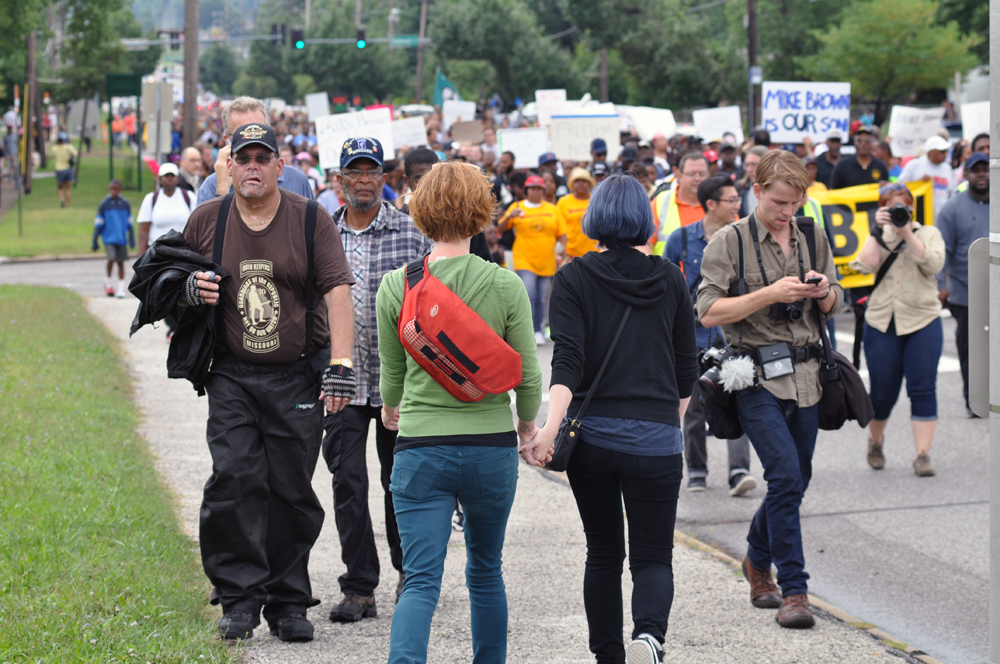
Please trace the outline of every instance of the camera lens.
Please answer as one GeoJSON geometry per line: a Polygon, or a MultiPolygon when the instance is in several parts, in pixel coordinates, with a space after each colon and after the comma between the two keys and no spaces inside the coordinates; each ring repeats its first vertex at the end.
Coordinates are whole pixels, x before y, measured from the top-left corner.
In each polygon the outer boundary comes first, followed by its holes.
{"type": "Polygon", "coordinates": [[[796,303],[795,304],[789,305],[787,309],[787,313],[788,319],[792,322],[797,322],[801,320],[803,316],[803,306],[796,303]]]}
{"type": "Polygon", "coordinates": [[[898,204],[889,209],[890,218],[894,226],[899,227],[906,226],[911,220],[911,214],[909,208],[901,204],[898,204]]]}

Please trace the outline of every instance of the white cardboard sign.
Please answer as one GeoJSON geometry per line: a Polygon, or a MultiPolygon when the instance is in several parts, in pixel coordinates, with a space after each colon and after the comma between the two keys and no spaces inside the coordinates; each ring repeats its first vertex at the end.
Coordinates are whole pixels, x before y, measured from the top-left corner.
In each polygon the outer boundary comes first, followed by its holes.
{"type": "Polygon", "coordinates": [[[315,122],[318,118],[330,115],[329,100],[328,96],[326,92],[320,92],[305,95],[305,99],[308,115],[310,122],[315,122]]]}
{"type": "Polygon", "coordinates": [[[961,116],[963,131],[963,138],[970,141],[978,134],[983,133],[990,133],[990,101],[977,102],[964,104],[961,105],[961,116]]]}
{"type": "Polygon", "coordinates": [[[394,121],[392,123],[392,129],[394,144],[400,148],[404,146],[415,147],[428,145],[427,138],[426,125],[422,116],[418,116],[394,121]]]}
{"type": "Polygon", "coordinates": [[[835,129],[848,136],[850,123],[850,83],[838,82],[785,82],[765,81],[762,85],[762,127],[769,132],[772,143],[801,143],[804,136],[808,136],[816,143],[824,141],[827,133],[835,129]]]}
{"type": "Polygon", "coordinates": [[[610,163],[618,158],[620,140],[619,135],[619,118],[616,114],[609,116],[552,116],[549,130],[551,151],[561,160],[588,161],[592,159],[590,152],[591,141],[596,138],[604,138],[608,148],[607,158],[610,163]]]}
{"type": "Polygon", "coordinates": [[[922,148],[924,141],[937,133],[945,111],[944,107],[920,108],[901,106],[892,106],[887,134],[889,138],[893,157],[916,156],[922,148]]]}
{"type": "Polygon", "coordinates": [[[642,140],[651,141],[655,135],[662,133],[667,139],[677,134],[677,126],[672,110],[641,106],[636,106],[626,109],[633,127],[642,140]]]}
{"type": "Polygon", "coordinates": [[[455,122],[474,120],[476,115],[476,103],[472,101],[462,101],[451,99],[445,99],[442,107],[443,131],[447,132],[455,122]]]}
{"type": "Polygon", "coordinates": [[[740,107],[736,106],[702,109],[693,111],[693,121],[699,136],[706,142],[714,138],[721,138],[727,133],[732,133],[735,137],[737,145],[741,145],[744,140],[740,107]]]}
{"type": "Polygon", "coordinates": [[[515,157],[515,169],[538,168],[538,157],[549,150],[549,133],[548,128],[501,129],[497,133],[498,143],[502,152],[511,151],[515,157]]]}
{"type": "Polygon", "coordinates": [[[381,142],[386,159],[392,159],[395,154],[391,112],[388,107],[351,113],[341,113],[318,118],[315,122],[321,169],[339,168],[341,150],[350,138],[363,137],[375,138],[381,142]]]}
{"type": "Polygon", "coordinates": [[[535,90],[535,97],[537,113],[539,125],[544,127],[550,124],[552,116],[562,114],[566,103],[566,89],[551,89],[549,90],[535,90]]]}

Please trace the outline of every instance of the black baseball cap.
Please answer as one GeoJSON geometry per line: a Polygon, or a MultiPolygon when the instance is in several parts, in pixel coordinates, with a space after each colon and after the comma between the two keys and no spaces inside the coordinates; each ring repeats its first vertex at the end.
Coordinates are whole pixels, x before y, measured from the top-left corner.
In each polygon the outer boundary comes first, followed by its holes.
{"type": "Polygon", "coordinates": [[[261,145],[269,149],[276,154],[278,153],[278,143],[275,132],[271,126],[261,123],[253,123],[243,125],[237,128],[233,134],[231,144],[231,154],[235,154],[245,147],[256,144],[261,145]]]}
{"type": "Polygon", "coordinates": [[[340,157],[340,169],[346,168],[352,162],[361,158],[366,158],[376,162],[380,168],[384,165],[384,151],[382,145],[377,139],[368,137],[359,137],[350,139],[344,143],[340,157]]]}
{"type": "Polygon", "coordinates": [[[966,161],[964,167],[966,171],[970,170],[975,165],[979,163],[984,163],[989,164],[989,156],[980,152],[973,152],[966,161]]]}

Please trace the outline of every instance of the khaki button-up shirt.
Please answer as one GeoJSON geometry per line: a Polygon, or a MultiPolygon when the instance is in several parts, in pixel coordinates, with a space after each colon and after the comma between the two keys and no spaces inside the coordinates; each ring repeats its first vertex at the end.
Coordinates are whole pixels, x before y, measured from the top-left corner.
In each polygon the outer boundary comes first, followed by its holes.
{"type": "MultiPolygon", "coordinates": [[[[866,323],[884,334],[894,318],[896,335],[910,334],[925,327],[940,316],[941,304],[938,295],[938,286],[935,277],[944,267],[946,248],[941,231],[935,227],[916,224],[914,235],[925,247],[923,259],[917,259],[908,246],[897,257],[876,289],[870,294],[865,317],[866,323]]],[[[870,266],[857,259],[851,262],[850,267],[863,274],[876,273],[889,256],[891,252],[879,246],[880,256],[878,264],[870,266]]],[[[883,240],[891,249],[896,249],[902,240],[891,225],[884,225],[883,240]]]]}
{"type": "MultiPolygon", "coordinates": [[[[782,248],[764,224],[753,214],[715,232],[705,250],[701,270],[703,280],[698,290],[697,307],[699,316],[704,316],[719,299],[727,297],[730,284],[738,279],[738,244],[736,233],[741,233],[744,244],[745,276],[750,293],[765,288],[749,229],[750,222],[757,225],[761,256],[769,285],[787,276],[800,277],[799,257],[801,253],[805,273],[811,269],[826,275],[837,298],[829,314],[822,315],[824,321],[837,312],[843,303],[844,292],[837,280],[837,274],[827,236],[818,225],[814,227],[817,258],[816,265],[812,266],[805,238],[796,223],[791,236],[791,253],[786,257],[782,248]]],[[[807,300],[803,317],[799,322],[770,318],[767,306],[751,314],[741,322],[722,326],[727,341],[734,346],[740,343],[741,327],[743,350],[750,350],[781,342],[800,347],[821,342],[820,326],[813,309],[818,306],[814,300],[807,300]]],[[[819,402],[822,392],[819,377],[820,362],[816,359],[794,365],[794,373],[769,380],[764,379],[758,370],[761,385],[779,399],[796,401],[800,407],[809,407],[819,402]]]]}

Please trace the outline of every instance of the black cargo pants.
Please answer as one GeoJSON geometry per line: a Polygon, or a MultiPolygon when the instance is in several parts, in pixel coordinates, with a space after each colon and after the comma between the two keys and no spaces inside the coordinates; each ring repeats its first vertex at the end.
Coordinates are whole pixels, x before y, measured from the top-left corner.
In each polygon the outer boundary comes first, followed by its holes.
{"type": "Polygon", "coordinates": [[[204,570],[214,586],[212,603],[221,603],[224,611],[245,610],[257,616],[263,605],[265,619],[273,622],[291,611],[300,612],[321,602],[312,596],[308,570],[309,554],[321,530],[325,515],[311,484],[322,441],[323,410],[314,376],[307,371],[305,360],[279,367],[249,364],[227,355],[215,360],[206,387],[209,400],[207,439],[213,462],[213,473],[205,485],[200,517],[200,541],[204,570]]]}

